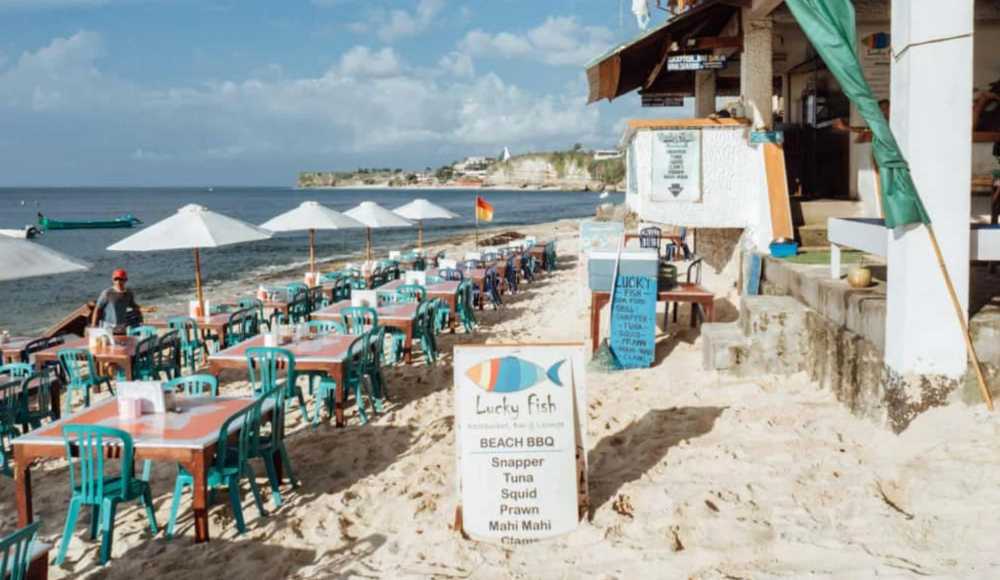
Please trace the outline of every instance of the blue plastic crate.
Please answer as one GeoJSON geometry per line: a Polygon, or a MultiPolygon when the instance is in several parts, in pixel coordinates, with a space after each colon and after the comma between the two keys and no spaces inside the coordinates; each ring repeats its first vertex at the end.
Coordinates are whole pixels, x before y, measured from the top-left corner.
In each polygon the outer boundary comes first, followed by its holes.
{"type": "Polygon", "coordinates": [[[790,242],[774,242],[770,244],[770,252],[773,257],[778,258],[785,258],[797,255],[798,246],[797,242],[792,241],[790,242]]]}

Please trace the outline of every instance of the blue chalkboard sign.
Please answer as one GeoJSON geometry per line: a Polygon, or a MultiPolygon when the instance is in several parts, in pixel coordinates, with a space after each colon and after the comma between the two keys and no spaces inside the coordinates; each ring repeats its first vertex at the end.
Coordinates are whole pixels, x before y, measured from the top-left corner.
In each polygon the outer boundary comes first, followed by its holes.
{"type": "Polygon", "coordinates": [[[624,369],[650,367],[654,360],[656,328],[655,324],[657,291],[657,281],[655,277],[638,275],[619,274],[611,310],[611,323],[610,348],[624,369]]]}

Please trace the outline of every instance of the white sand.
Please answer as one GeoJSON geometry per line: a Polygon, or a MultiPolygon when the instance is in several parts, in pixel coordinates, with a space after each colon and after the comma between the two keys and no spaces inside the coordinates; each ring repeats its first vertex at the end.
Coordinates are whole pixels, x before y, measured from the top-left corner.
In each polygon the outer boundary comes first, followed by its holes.
{"type": "MultiPolygon", "coordinates": [[[[238,538],[222,493],[210,516],[213,539],[209,545],[193,545],[189,499],[182,504],[181,536],[170,542],[147,535],[141,510],[133,505],[120,510],[113,562],[104,569],[96,565],[98,542],[88,541],[81,523],[65,568],[51,570],[52,577],[149,578],[402,578],[415,577],[506,578],[908,578],[997,578],[1000,564],[1000,455],[997,420],[980,408],[950,407],[925,413],[900,437],[857,419],[802,377],[740,381],[701,371],[698,334],[686,328],[686,311],[657,348],[660,361],[654,369],[609,375],[588,373],[592,516],[572,536],[512,550],[466,541],[450,528],[455,507],[450,354],[433,369],[418,365],[388,373],[394,401],[390,411],[365,427],[304,429],[295,415],[288,443],[302,487],[286,494],[287,505],[261,520],[245,494],[249,533],[238,538]]],[[[510,299],[506,311],[484,313],[478,334],[446,336],[442,341],[445,352],[456,342],[582,339],[588,315],[577,299],[575,261],[566,260],[565,269],[510,299]]],[[[46,539],[58,540],[69,497],[64,464],[51,462],[35,470],[35,507],[46,539]]],[[[165,524],[173,481],[173,467],[162,464],[153,475],[159,519],[165,524]]],[[[12,482],[0,479],[0,530],[10,531],[16,522],[12,482]]],[[[560,240],[560,253],[572,257],[576,240],[560,240]]],[[[558,227],[561,236],[573,236],[574,223],[564,222],[558,227]]]]}

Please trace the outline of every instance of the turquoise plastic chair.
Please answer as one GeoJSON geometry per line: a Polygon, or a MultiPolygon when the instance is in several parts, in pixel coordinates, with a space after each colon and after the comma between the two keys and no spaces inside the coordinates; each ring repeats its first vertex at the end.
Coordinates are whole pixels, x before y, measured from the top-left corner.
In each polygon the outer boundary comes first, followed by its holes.
{"type": "Polygon", "coordinates": [[[34,522],[1,539],[0,540],[0,579],[9,580],[25,580],[31,561],[32,550],[35,543],[40,522],[34,522]]]}
{"type": "MultiPolygon", "coordinates": [[[[434,324],[435,326],[436,308],[431,302],[423,302],[418,306],[413,325],[413,345],[419,344],[424,355],[425,364],[431,365],[436,362],[437,356],[434,324]]],[[[398,362],[402,357],[402,353],[405,343],[405,336],[400,332],[393,334],[393,347],[395,354],[394,358],[398,362]]]]}
{"type": "Polygon", "coordinates": [[[368,284],[366,280],[362,277],[358,278],[352,278],[350,282],[350,288],[353,289],[363,290],[368,289],[368,284]]]}
{"type": "Polygon", "coordinates": [[[357,307],[343,307],[341,314],[345,326],[351,334],[358,336],[371,329],[379,326],[377,312],[374,308],[361,306],[357,307]]]}
{"type": "Polygon", "coordinates": [[[301,282],[291,282],[286,287],[286,291],[287,301],[291,302],[297,298],[298,298],[301,293],[308,293],[308,286],[301,282]]]}
{"type": "MultiPolygon", "coordinates": [[[[372,381],[369,369],[370,353],[370,333],[363,333],[354,340],[349,348],[343,364],[343,372],[344,388],[346,392],[353,393],[361,425],[368,423],[368,413],[366,409],[366,402],[370,404],[374,413],[374,402],[375,398],[372,381]]],[[[333,379],[325,378],[321,381],[317,394],[317,400],[325,403],[329,415],[333,416],[333,411],[336,383],[333,379]]]]}
{"type": "Polygon", "coordinates": [[[412,303],[415,302],[423,302],[427,296],[427,291],[425,287],[417,284],[407,284],[397,288],[396,293],[400,298],[400,302],[412,303]]]}
{"type": "Polygon", "coordinates": [[[91,506],[90,538],[94,539],[98,533],[102,534],[100,553],[100,563],[105,564],[109,561],[112,549],[116,511],[119,503],[138,500],[144,507],[151,531],[154,535],[158,532],[149,484],[133,477],[134,446],[132,438],[126,431],[95,425],[64,425],[62,430],[69,470],[71,497],[66,523],[56,563],[62,565],[82,507],[91,506]],[[105,463],[105,455],[110,445],[120,447],[120,463],[118,475],[110,475],[110,470],[105,463]]]}
{"type": "Polygon", "coordinates": [[[154,380],[157,376],[157,354],[159,338],[155,335],[141,339],[137,344],[132,359],[132,369],[133,377],[138,380],[154,380]]]}
{"type": "Polygon", "coordinates": [[[456,298],[456,313],[466,332],[473,332],[477,324],[474,312],[472,282],[469,280],[464,280],[460,285],[457,291],[456,298]]]}
{"type": "Polygon", "coordinates": [[[85,408],[90,406],[90,394],[91,388],[98,388],[102,385],[106,385],[111,394],[115,395],[110,378],[97,373],[95,360],[89,350],[83,349],[60,349],[57,355],[63,370],[68,380],[66,386],[68,404],[71,408],[73,403],[74,393],[82,393],[85,408]]]}
{"type": "Polygon", "coordinates": [[[168,329],[177,331],[179,336],[182,359],[181,365],[193,373],[197,368],[199,357],[201,361],[205,361],[209,353],[207,345],[203,338],[196,320],[189,317],[175,317],[168,320],[168,329]]]}
{"type": "Polygon", "coordinates": [[[141,326],[131,327],[127,329],[127,336],[133,337],[137,337],[142,339],[155,336],[159,333],[156,327],[146,325],[148,326],[141,326]]]}
{"type": "Polygon", "coordinates": [[[164,384],[164,390],[170,390],[188,397],[199,397],[210,396],[214,398],[218,397],[218,379],[214,376],[206,374],[198,374],[179,377],[169,381],[164,384]]]}
{"type": "Polygon", "coordinates": [[[27,363],[11,363],[0,366],[0,377],[7,379],[21,379],[32,374],[34,370],[32,365],[27,363]]]}
{"type": "Polygon", "coordinates": [[[296,395],[304,418],[307,423],[311,422],[302,391],[297,385],[294,354],[286,349],[266,347],[253,347],[246,350],[250,385],[256,397],[262,400],[273,399],[274,407],[271,417],[269,433],[260,437],[256,454],[263,460],[272,490],[273,500],[276,508],[281,506],[282,500],[274,456],[278,456],[293,487],[297,487],[297,483],[286,447],[284,443],[285,405],[288,395],[296,395]]]}
{"type": "MultiPolygon", "coordinates": [[[[261,399],[243,410],[229,417],[220,429],[215,449],[215,456],[207,468],[206,481],[209,490],[227,487],[231,506],[239,535],[246,532],[240,487],[245,478],[249,483],[259,515],[264,518],[267,514],[249,460],[256,454],[261,420],[261,399]],[[235,425],[238,425],[237,442],[233,447],[230,437],[235,425]]],[[[179,504],[185,488],[190,486],[193,490],[194,480],[192,474],[179,465],[166,533],[168,540],[174,535],[179,504]]]]}
{"type": "Polygon", "coordinates": [[[17,381],[10,381],[0,384],[0,396],[5,400],[11,396],[11,402],[0,407],[0,475],[13,477],[11,466],[12,452],[11,441],[20,435],[16,426],[17,409],[20,405],[19,396],[20,387],[17,381]]]}
{"type": "Polygon", "coordinates": [[[53,386],[58,379],[55,370],[52,366],[46,366],[39,371],[21,379],[21,408],[16,417],[16,422],[21,425],[24,432],[41,427],[43,421],[53,421],[57,419],[55,411],[53,386]]]}
{"type": "Polygon", "coordinates": [[[178,330],[171,330],[158,338],[156,353],[156,369],[155,378],[162,378],[169,380],[179,377],[182,372],[182,349],[180,335],[178,330]]]}

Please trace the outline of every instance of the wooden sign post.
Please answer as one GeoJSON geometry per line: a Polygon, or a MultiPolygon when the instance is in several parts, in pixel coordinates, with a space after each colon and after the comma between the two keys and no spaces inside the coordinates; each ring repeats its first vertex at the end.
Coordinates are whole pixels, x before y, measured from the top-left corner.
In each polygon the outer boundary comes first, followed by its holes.
{"type": "Polygon", "coordinates": [[[514,546],[573,532],[587,506],[586,454],[585,445],[586,391],[584,381],[584,345],[580,343],[563,344],[454,347],[457,473],[460,504],[455,523],[472,539],[514,546]]]}

